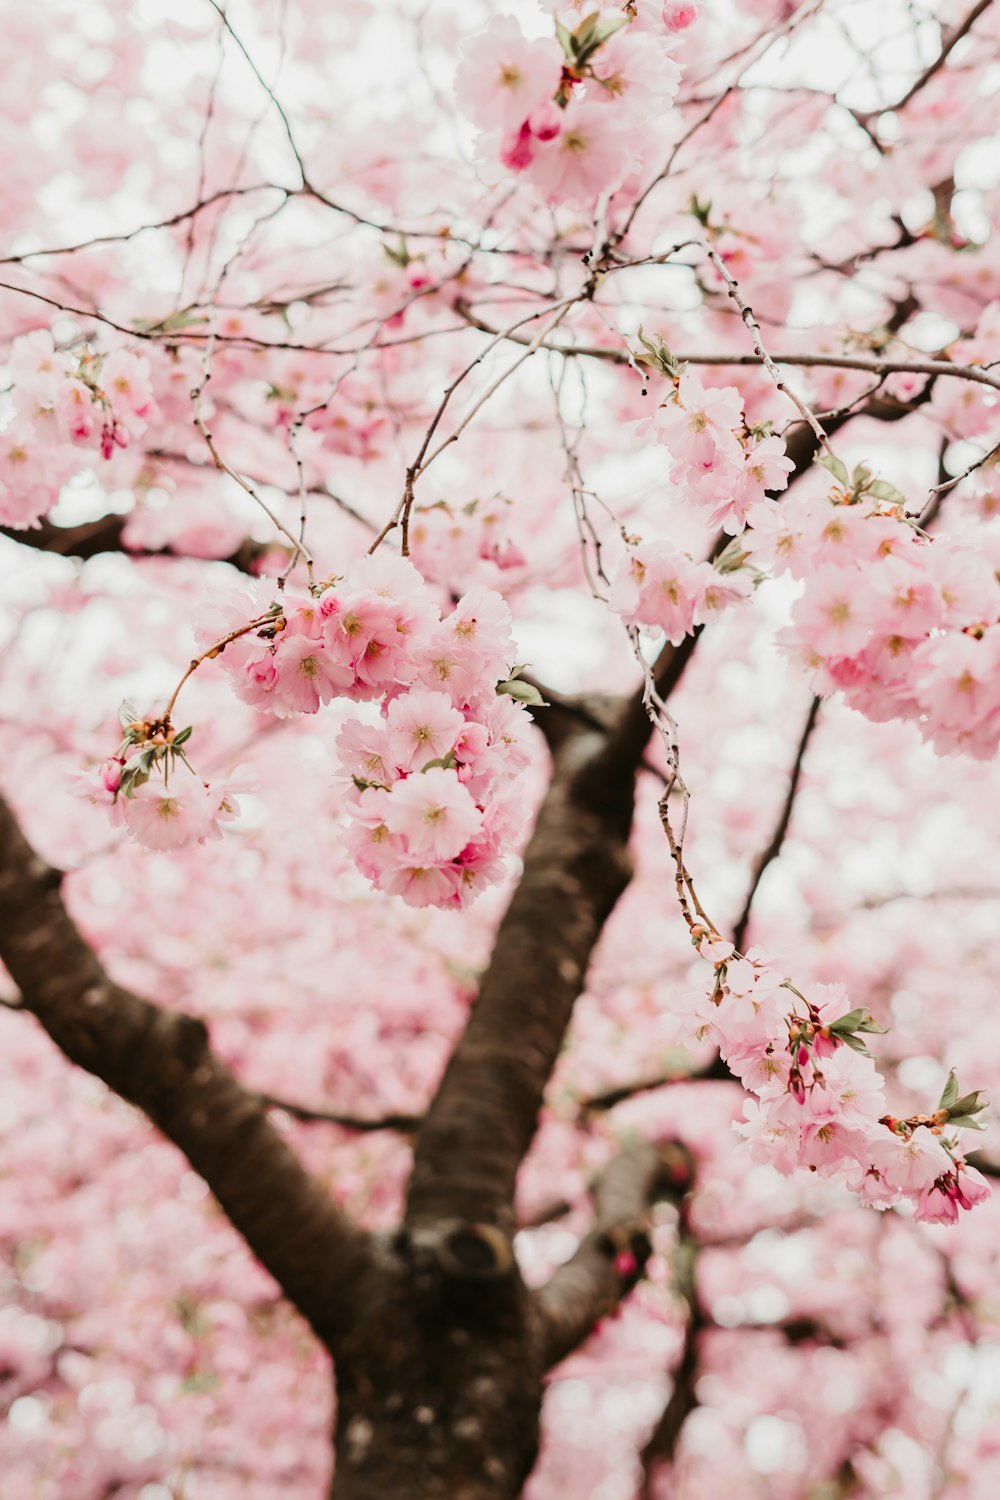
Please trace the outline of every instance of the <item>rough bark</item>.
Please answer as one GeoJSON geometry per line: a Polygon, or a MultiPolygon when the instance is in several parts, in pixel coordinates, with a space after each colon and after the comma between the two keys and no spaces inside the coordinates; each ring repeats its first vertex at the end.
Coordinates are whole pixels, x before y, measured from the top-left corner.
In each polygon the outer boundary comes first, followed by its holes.
{"type": "Polygon", "coordinates": [[[64,1054],[140,1109],[182,1150],[253,1251],[324,1341],[334,1348],[355,1307],[348,1291],[367,1260],[367,1238],[343,1216],[270,1122],[259,1098],[243,1088],[211,1051],[205,1024],[192,1016],[165,1010],[113,983],[79,932],[61,900],[61,877],[32,851],[6,804],[0,801],[0,956],[20,991],[24,1008],[32,1012],[64,1054]]]}
{"type": "Polygon", "coordinates": [[[515,1175],[533,1137],[543,1095],[600,931],[632,874],[627,849],[634,799],[634,776],[598,782],[589,774],[592,760],[605,744],[602,736],[577,722],[567,725],[566,738],[555,750],[553,775],[525,858],[524,873],[498,931],[493,954],[468,1023],[417,1137],[407,1209],[407,1223],[463,1217],[512,1229],[515,1175]]]}
{"type": "Polygon", "coordinates": [[[463,1246],[467,1265],[450,1258],[444,1239],[403,1232],[379,1244],[379,1253],[357,1290],[365,1320],[341,1349],[336,1366],[338,1412],[333,1500],[516,1500],[537,1456],[543,1373],[535,1312],[511,1257],[500,1270],[486,1249],[480,1264],[471,1252],[474,1236],[463,1246]]]}

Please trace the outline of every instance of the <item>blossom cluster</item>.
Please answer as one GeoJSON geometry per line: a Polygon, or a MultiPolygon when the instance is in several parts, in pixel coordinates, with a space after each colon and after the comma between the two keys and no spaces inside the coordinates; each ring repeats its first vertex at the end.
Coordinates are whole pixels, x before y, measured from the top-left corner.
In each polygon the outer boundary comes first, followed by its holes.
{"type": "MultiPolygon", "coordinates": [[[[667,447],[671,460],[670,481],[682,489],[690,502],[705,512],[707,521],[734,536],[744,529],[749,508],[765,498],[765,493],[784,490],[794,464],[786,455],[784,441],[760,428],[749,428],[745,425],[743,399],[734,387],[705,387],[689,369],[673,366],[673,389],[652,415],[637,424],[636,435],[667,447]]],[[[646,363],[671,362],[661,343],[658,352],[646,363]]]]}
{"type": "MultiPolygon", "coordinates": [[[[954,537],[934,541],[908,518],[904,496],[861,464],[852,473],[832,454],[819,460],[833,476],[832,493],[777,501],[772,497],[786,487],[793,466],[779,437],[745,426],[741,396],[733,387],[705,388],[690,371],[675,365],[662,342],[641,338],[647,353],[638,357],[672,377],[672,390],[653,415],[637,424],[637,435],[669,449],[671,481],[710,523],[742,538],[733,560],[717,560],[724,579],[713,584],[708,564],[695,562],[660,538],[630,548],[615,577],[611,603],[628,623],[657,626],[676,644],[723,604],[750,592],[749,577],[787,573],[806,585],[781,640],[788,653],[812,674],[820,694],[838,693],[872,720],[911,719],[940,752],[958,750],[989,759],[1000,742],[1000,591],[996,537],[987,532],[976,547],[954,537]]],[[[988,342],[978,351],[985,357],[994,346],[988,342]]]]}
{"type": "Polygon", "coordinates": [[[793,623],[781,636],[786,650],[810,672],[823,695],[839,691],[846,702],[876,721],[895,718],[914,720],[939,751],[961,750],[983,759],[992,757],[1000,740],[1000,588],[987,534],[976,548],[954,538],[934,542],[905,519],[898,504],[885,504],[877,497],[880,484],[855,471],[856,481],[842,483],[832,496],[759,505],[752,514],[753,533],[747,544],[754,560],[804,581],[805,591],[793,608],[793,623]],[[872,487],[855,497],[851,490],[870,482],[872,487]]]}
{"type": "Polygon", "coordinates": [[[61,487],[80,466],[78,447],[96,447],[105,460],[142,435],[156,412],[147,360],[122,347],[98,356],[85,344],[67,350],[57,349],[50,331],[36,330],[14,340],[6,363],[12,383],[10,417],[0,436],[0,522],[21,529],[33,526],[57,501],[61,487]]]}
{"type": "Polygon", "coordinates": [[[506,513],[511,503],[500,498],[485,502],[473,500],[456,507],[443,500],[431,505],[415,507],[411,518],[409,538],[411,554],[424,577],[445,585],[473,574],[483,562],[505,572],[524,567],[527,558],[509,534],[506,513]]]}
{"type": "Polygon", "coordinates": [[[667,541],[658,540],[646,543],[631,542],[612,579],[610,606],[631,626],[643,626],[663,632],[675,647],[699,625],[706,623],[728,605],[744,601],[753,590],[752,576],[749,570],[695,561],[667,541]]]}
{"type": "Polygon", "coordinates": [[[466,43],[455,83],[458,104],[481,130],[480,155],[487,160],[499,160],[508,171],[523,175],[552,203],[584,203],[621,186],[639,161],[637,142],[642,140],[651,122],[670,109],[682,72],[671,54],[675,35],[696,20],[696,6],[669,3],[657,14],[654,6],[588,14],[572,31],[557,15],[574,7],[554,4],[556,37],[529,40],[512,17],[495,17],[487,31],[466,43]]]}
{"type": "Polygon", "coordinates": [[[960,1209],[970,1209],[991,1195],[987,1182],[960,1152],[955,1138],[944,1134],[947,1127],[978,1126],[974,1117],[984,1106],[976,1092],[961,1098],[952,1075],[935,1113],[900,1120],[889,1114],[882,1079],[861,1037],[882,1030],[863,1009],[847,1010],[847,991],[843,985],[814,985],[808,998],[781,976],[767,956],[756,948],[741,957],[731,944],[697,926],[692,933],[702,955],[714,965],[712,990],[682,1004],[700,1039],[710,1035],[730,1070],[753,1096],[744,1105],[744,1120],[736,1126],[756,1161],[771,1164],[785,1176],[803,1166],[823,1177],[842,1181],[866,1203],[882,1210],[905,1199],[913,1203],[916,1220],[955,1223],[960,1209]]]}
{"type": "Polygon", "coordinates": [[[124,703],[119,715],[125,735],[116,752],[92,772],[79,774],[75,791],[94,805],[105,807],[114,826],[123,827],[137,843],[151,850],[174,850],[222,836],[222,824],[236,820],[241,812],[236,793],[248,787],[235,783],[214,787],[197,775],[184,750],[193,730],[188,726],[176,732],[167,717],[142,719],[130,705],[124,703]]]}
{"type": "MultiPolygon", "coordinates": [[[[203,657],[219,661],[239,699],[279,718],[312,713],[335,698],[380,705],[379,721],[347,720],[337,740],[341,772],[347,783],[345,841],[362,873],[378,888],[398,894],[410,905],[462,906],[505,874],[504,854],[521,830],[524,809],[514,781],[525,766],[526,703],[539,701],[533,689],[511,676],[513,657],[510,613],[501,595],[478,587],[467,593],[443,619],[419,570],[405,558],[382,554],[357,560],[345,575],[305,595],[291,591],[256,612],[246,594],[206,611],[195,628],[203,657]]],[[[220,819],[238,812],[233,787],[219,793],[195,776],[178,785],[174,761],[187,762],[183,747],[191,731],[174,732],[168,716],[141,722],[130,708],[125,714],[126,742],[87,785],[93,800],[108,802],[133,836],[149,848],[174,848],[210,837],[220,819]]]]}

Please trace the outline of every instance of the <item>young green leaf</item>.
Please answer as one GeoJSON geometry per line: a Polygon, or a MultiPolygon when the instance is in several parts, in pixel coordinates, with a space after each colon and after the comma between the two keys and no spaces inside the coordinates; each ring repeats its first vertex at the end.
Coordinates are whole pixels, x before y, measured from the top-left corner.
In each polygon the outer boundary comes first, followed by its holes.
{"type": "Polygon", "coordinates": [[[534,685],[519,679],[510,679],[497,685],[496,689],[497,695],[504,694],[510,696],[516,700],[532,707],[543,707],[548,705],[534,685]]]}
{"type": "Polygon", "coordinates": [[[817,457],[815,462],[829,471],[845,489],[850,487],[850,481],[847,469],[843,462],[835,456],[830,454],[822,454],[817,457]]]}

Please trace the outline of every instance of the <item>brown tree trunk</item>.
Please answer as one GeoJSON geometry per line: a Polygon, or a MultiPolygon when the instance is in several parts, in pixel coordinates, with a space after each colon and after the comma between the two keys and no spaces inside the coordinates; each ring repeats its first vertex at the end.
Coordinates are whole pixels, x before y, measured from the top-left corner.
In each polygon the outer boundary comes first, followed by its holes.
{"type": "MultiPolygon", "coordinates": [[[[543,1372],[541,1322],[514,1265],[498,1273],[488,1246],[483,1250],[485,1265],[446,1264],[453,1255],[442,1240],[424,1246],[403,1232],[376,1244],[369,1275],[358,1287],[358,1305],[365,1310],[353,1334],[339,1345],[336,1367],[337,1411],[332,1500],[516,1500],[537,1457],[543,1372]]],[[[476,1238],[458,1230],[453,1249],[475,1262],[476,1238]]]]}

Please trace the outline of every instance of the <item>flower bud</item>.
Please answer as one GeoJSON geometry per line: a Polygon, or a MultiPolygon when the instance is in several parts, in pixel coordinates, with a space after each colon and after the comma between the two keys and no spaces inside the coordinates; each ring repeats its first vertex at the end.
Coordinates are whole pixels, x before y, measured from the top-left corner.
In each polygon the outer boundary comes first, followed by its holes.
{"type": "Polygon", "coordinates": [[[672,32],[678,32],[686,29],[697,19],[698,5],[688,0],[666,0],[662,13],[663,24],[672,32]]]}
{"type": "Polygon", "coordinates": [[[541,141],[545,142],[556,138],[562,132],[563,120],[562,111],[551,101],[546,101],[532,112],[528,119],[527,124],[531,134],[541,141]]]}

